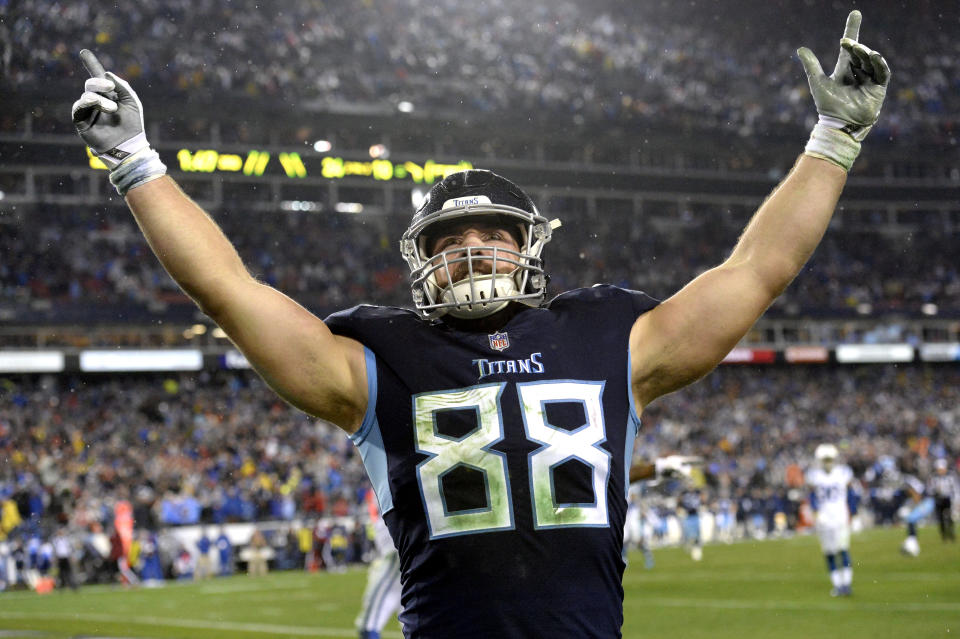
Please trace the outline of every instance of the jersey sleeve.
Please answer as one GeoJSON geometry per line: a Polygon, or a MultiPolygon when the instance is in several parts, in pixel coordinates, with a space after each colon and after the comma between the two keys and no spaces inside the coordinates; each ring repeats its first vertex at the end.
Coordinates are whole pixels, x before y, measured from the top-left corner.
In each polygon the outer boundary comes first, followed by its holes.
{"type": "Polygon", "coordinates": [[[629,314],[630,321],[657,306],[661,302],[643,292],[605,284],[598,284],[591,287],[575,289],[558,295],[545,305],[554,310],[562,310],[568,307],[595,308],[605,314],[614,310],[629,314]]]}
{"type": "Polygon", "coordinates": [[[414,311],[395,307],[386,307],[367,305],[359,305],[352,308],[329,315],[324,322],[333,333],[355,339],[372,349],[378,340],[391,340],[396,333],[391,333],[389,329],[395,326],[421,322],[422,321],[414,311]]]}

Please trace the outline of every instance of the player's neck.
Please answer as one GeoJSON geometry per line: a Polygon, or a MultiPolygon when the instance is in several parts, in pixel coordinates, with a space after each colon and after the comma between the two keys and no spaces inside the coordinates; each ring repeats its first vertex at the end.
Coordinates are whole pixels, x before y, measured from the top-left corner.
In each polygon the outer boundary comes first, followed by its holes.
{"type": "Polygon", "coordinates": [[[447,315],[442,318],[442,322],[448,326],[457,330],[465,332],[488,332],[500,330],[512,319],[518,314],[530,307],[514,302],[512,302],[504,309],[494,314],[484,318],[474,319],[468,319],[458,318],[447,315]]]}

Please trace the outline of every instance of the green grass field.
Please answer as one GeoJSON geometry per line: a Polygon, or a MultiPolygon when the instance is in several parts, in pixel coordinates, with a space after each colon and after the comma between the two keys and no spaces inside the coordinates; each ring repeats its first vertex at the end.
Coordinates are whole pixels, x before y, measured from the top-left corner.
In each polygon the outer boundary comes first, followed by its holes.
{"type": "MultiPolygon", "coordinates": [[[[855,565],[853,598],[829,598],[829,583],[815,537],[707,546],[698,564],[677,548],[657,550],[655,568],[646,571],[641,557],[635,554],[625,575],[625,638],[633,639],[675,636],[685,639],[780,638],[904,639],[960,636],[960,546],[942,545],[932,527],[920,531],[922,554],[916,559],[905,558],[898,553],[902,530],[871,530],[854,537],[852,551],[855,565]]],[[[357,570],[337,575],[288,572],[255,579],[241,576],[199,583],[171,584],[163,588],[130,590],[98,586],[40,596],[29,592],[0,593],[0,637],[35,637],[57,639],[69,637],[218,638],[355,637],[352,627],[366,574],[357,570]]],[[[394,620],[383,636],[400,638],[399,627],[394,620]]]]}

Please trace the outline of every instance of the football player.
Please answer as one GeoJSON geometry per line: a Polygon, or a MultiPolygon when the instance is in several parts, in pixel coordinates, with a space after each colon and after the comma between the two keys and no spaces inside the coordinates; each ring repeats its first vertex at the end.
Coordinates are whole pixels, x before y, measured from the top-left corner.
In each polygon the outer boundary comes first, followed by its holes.
{"type": "Polygon", "coordinates": [[[926,484],[914,474],[917,470],[917,465],[911,456],[906,456],[901,460],[904,503],[900,510],[907,529],[907,534],[901,546],[901,553],[912,558],[919,555],[920,549],[917,537],[917,524],[933,514],[935,507],[935,500],[928,492],[926,484]]]}
{"type": "Polygon", "coordinates": [[[953,504],[960,495],[960,485],[955,474],[950,471],[948,459],[938,458],[934,465],[935,473],[929,482],[929,493],[933,496],[940,535],[943,541],[955,541],[954,523],[952,517],[953,504]]]}
{"type": "Polygon", "coordinates": [[[690,479],[694,467],[702,464],[702,458],[698,456],[671,455],[658,458],[653,463],[640,462],[631,466],[629,472],[628,508],[624,533],[624,557],[627,550],[637,546],[643,554],[646,568],[651,569],[655,563],[649,538],[647,520],[650,513],[642,504],[644,488],[652,487],[664,480],[676,479],[683,480],[690,479]]]}
{"type": "Polygon", "coordinates": [[[361,608],[355,620],[359,639],[380,639],[383,627],[400,609],[401,590],[400,569],[400,559],[394,543],[387,528],[375,507],[372,507],[371,524],[375,549],[375,555],[368,568],[366,587],[362,599],[361,608]]]}
{"type": "Polygon", "coordinates": [[[694,486],[683,491],[678,498],[678,513],[682,515],[682,535],[683,543],[689,552],[692,559],[699,562],[702,558],[702,544],[700,511],[702,504],[702,498],[701,491],[694,486]]]}
{"type": "Polygon", "coordinates": [[[849,552],[850,540],[850,522],[851,514],[848,502],[849,489],[853,476],[851,469],[846,465],[838,463],[838,450],[834,444],[824,443],[816,448],[814,456],[818,465],[807,472],[807,483],[811,489],[810,500],[811,507],[816,514],[816,530],[827,565],[832,585],[831,596],[850,596],[852,592],[852,565],[849,552]]]}
{"type": "Polygon", "coordinates": [[[146,139],[143,108],[132,87],[84,49],[80,56],[91,76],[71,112],[79,135],[110,169],[110,180],[128,204],[155,254],[184,291],[222,328],[266,381],[293,406],[342,427],[359,449],[400,557],[404,632],[410,637],[619,637],[623,619],[622,548],[629,460],[642,409],[656,398],[691,383],[714,368],[798,273],[824,234],[861,143],[879,115],[891,72],[881,55],[858,42],[861,14],[854,10],[847,19],[836,67],[826,76],[810,49],[798,50],[819,116],[803,155],[754,215],[726,262],[700,275],[662,304],[640,293],[606,285],[569,291],[547,302],[542,252],[555,228],[518,185],[489,171],[473,170],[452,174],[433,186],[401,239],[401,252],[411,269],[414,310],[360,306],[321,320],[278,291],[254,279],[214,221],[179,189],[146,139]]]}

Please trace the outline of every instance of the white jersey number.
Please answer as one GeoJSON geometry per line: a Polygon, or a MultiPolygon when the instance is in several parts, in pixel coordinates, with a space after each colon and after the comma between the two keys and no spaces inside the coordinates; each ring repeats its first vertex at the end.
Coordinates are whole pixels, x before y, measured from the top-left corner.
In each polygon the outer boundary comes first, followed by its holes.
{"type": "Polygon", "coordinates": [[[506,455],[488,449],[503,438],[503,428],[500,411],[500,396],[506,384],[490,384],[463,389],[419,395],[414,398],[414,420],[418,451],[432,456],[418,466],[418,479],[426,510],[432,538],[468,533],[509,529],[513,527],[513,516],[507,472],[506,455]],[[451,513],[447,511],[442,486],[443,477],[461,464],[483,472],[487,495],[487,508],[451,513]],[[436,426],[437,412],[474,408],[477,416],[477,428],[459,439],[439,434],[436,426]]]}
{"type": "Polygon", "coordinates": [[[610,454],[598,446],[606,440],[601,399],[603,384],[598,382],[556,381],[557,382],[517,384],[527,438],[543,445],[529,457],[534,519],[536,528],[571,526],[607,526],[606,486],[610,470],[610,454]],[[579,460],[591,467],[594,499],[592,504],[557,504],[552,471],[558,466],[573,459],[579,460]],[[566,402],[581,401],[587,419],[587,423],[571,432],[551,425],[546,421],[545,405],[551,402],[566,402]]]}
{"type": "MultiPolygon", "coordinates": [[[[514,526],[513,508],[505,454],[489,448],[504,438],[500,402],[505,382],[419,395],[414,398],[414,419],[417,451],[431,456],[417,467],[417,474],[432,538],[510,529],[514,526]],[[443,477],[461,465],[483,473],[487,499],[485,508],[449,512],[443,492],[443,477]],[[473,409],[476,413],[477,427],[458,439],[440,434],[437,428],[437,414],[442,411],[473,409]]],[[[608,526],[606,487],[610,471],[610,454],[598,446],[606,440],[601,399],[603,383],[566,380],[517,384],[526,437],[542,446],[529,456],[529,473],[534,521],[537,528],[608,526]],[[594,499],[592,503],[558,504],[553,477],[555,468],[572,459],[576,459],[591,468],[594,499]],[[551,425],[546,419],[546,405],[553,402],[580,402],[584,407],[587,423],[571,431],[551,425]]]]}

